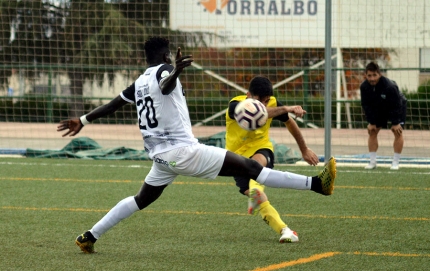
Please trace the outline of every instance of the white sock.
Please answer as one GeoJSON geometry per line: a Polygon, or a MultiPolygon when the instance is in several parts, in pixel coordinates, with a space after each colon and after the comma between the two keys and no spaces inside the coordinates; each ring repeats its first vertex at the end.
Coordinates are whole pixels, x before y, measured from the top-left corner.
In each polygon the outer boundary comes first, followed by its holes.
{"type": "Polygon", "coordinates": [[[274,170],[267,168],[263,168],[263,169],[257,178],[256,181],[263,185],[270,187],[279,188],[287,188],[301,190],[310,190],[311,188],[312,178],[302,175],[296,174],[289,172],[285,172],[274,170]]]}
{"type": "Polygon", "coordinates": [[[370,155],[370,164],[371,164],[375,165],[376,163],[376,152],[371,152],[369,153],[370,155]]]}
{"type": "Polygon", "coordinates": [[[394,153],[393,161],[392,163],[393,165],[397,165],[399,164],[400,156],[402,154],[398,153],[394,153]]]}
{"type": "Polygon", "coordinates": [[[135,212],[139,210],[133,195],[122,200],[105,215],[100,221],[96,223],[90,231],[97,240],[102,234],[103,234],[122,220],[132,215],[135,212]]]}

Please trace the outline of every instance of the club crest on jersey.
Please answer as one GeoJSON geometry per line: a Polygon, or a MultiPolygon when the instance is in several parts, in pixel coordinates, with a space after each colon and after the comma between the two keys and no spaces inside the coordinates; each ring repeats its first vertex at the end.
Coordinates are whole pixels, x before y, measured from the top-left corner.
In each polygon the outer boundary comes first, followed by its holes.
{"type": "Polygon", "coordinates": [[[142,94],[141,90],[138,90],[137,92],[137,96],[138,98],[142,98],[143,95],[142,94]]]}

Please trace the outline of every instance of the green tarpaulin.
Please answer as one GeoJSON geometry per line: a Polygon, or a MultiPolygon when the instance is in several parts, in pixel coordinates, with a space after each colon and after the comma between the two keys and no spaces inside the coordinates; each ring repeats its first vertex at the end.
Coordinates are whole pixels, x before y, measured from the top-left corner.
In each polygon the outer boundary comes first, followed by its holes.
{"type": "Polygon", "coordinates": [[[90,138],[86,137],[80,137],[74,139],[61,150],[46,150],[26,149],[26,157],[45,158],[71,158],[103,160],[150,160],[147,153],[145,151],[137,150],[129,148],[122,147],[112,148],[103,148],[95,141],[90,138]]]}
{"type": "MultiPolygon", "coordinates": [[[[61,150],[48,150],[26,149],[26,157],[43,158],[72,158],[83,159],[106,160],[150,160],[146,151],[123,147],[111,148],[104,148],[95,141],[87,137],[78,137],[80,138],[75,138],[61,150]]],[[[287,146],[282,144],[277,144],[273,141],[275,153],[275,163],[292,164],[300,160],[301,160],[301,155],[287,146]]],[[[198,138],[199,142],[208,145],[224,148],[225,146],[225,131],[211,136],[198,138]]]]}

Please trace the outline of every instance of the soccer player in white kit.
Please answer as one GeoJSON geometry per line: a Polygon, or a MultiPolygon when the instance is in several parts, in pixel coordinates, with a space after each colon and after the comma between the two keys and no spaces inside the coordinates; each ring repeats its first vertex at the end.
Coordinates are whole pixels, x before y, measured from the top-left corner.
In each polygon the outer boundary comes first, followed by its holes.
{"type": "Polygon", "coordinates": [[[73,136],[79,133],[83,126],[99,118],[113,113],[118,109],[128,103],[136,103],[139,127],[144,140],[144,146],[153,162],[151,169],[146,177],[140,190],[136,195],[125,198],[114,207],[88,231],[78,236],[75,242],[84,253],[95,253],[94,244],[100,236],[124,219],[154,202],[162,193],[165,187],[172,183],[178,175],[191,176],[210,179],[214,179],[218,176],[241,176],[253,179],[262,184],[271,187],[305,190],[311,190],[324,195],[331,195],[334,188],[334,183],[336,175],[336,167],[334,158],[330,159],[318,176],[310,177],[287,172],[278,171],[263,167],[257,162],[221,148],[200,144],[193,134],[184,91],[178,77],[185,67],[190,66],[193,60],[191,55],[183,56],[179,47],[176,54],[175,66],[171,65],[171,54],[169,48],[169,40],[161,37],[153,37],[145,42],[145,53],[149,67],[135,82],[107,104],[99,107],[81,117],[62,121],[57,127],[57,131],[69,130],[62,136],[73,136]]]}

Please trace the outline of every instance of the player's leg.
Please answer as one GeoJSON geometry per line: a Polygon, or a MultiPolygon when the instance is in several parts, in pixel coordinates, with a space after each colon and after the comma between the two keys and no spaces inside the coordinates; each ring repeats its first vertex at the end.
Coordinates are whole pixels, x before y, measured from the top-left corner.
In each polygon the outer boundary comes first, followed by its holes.
{"type": "Polygon", "coordinates": [[[260,184],[254,180],[247,178],[249,177],[244,177],[240,176],[240,177],[235,176],[234,178],[236,183],[236,186],[239,187],[239,192],[244,195],[248,197],[248,214],[254,214],[258,213],[261,204],[267,201],[267,197],[264,191],[264,186],[260,184]]]}
{"type": "Polygon", "coordinates": [[[331,195],[333,190],[334,183],[336,176],[336,163],[334,157],[330,158],[322,171],[316,176],[310,177],[289,172],[283,172],[266,168],[265,168],[256,161],[251,159],[248,159],[234,153],[227,151],[223,164],[219,173],[220,176],[242,176],[254,179],[259,183],[270,187],[295,189],[302,190],[311,190],[324,195],[331,195]]]}
{"type": "Polygon", "coordinates": [[[297,242],[298,238],[297,233],[290,230],[286,224],[281,218],[279,214],[275,208],[271,205],[264,191],[263,192],[264,186],[246,177],[234,177],[236,184],[239,188],[240,193],[248,196],[248,214],[255,214],[259,212],[263,220],[267,224],[276,232],[281,235],[279,242],[283,243],[292,242],[297,242]]]}
{"type": "MultiPolygon", "coordinates": [[[[253,193],[246,193],[248,196],[248,213],[253,214],[258,212],[260,208],[260,204],[261,204],[267,201],[267,197],[264,192],[264,186],[252,179],[250,179],[248,183],[249,185],[249,190],[253,193]],[[257,193],[262,195],[258,200],[254,197],[257,193]]],[[[256,161],[264,167],[273,168],[273,163],[274,157],[273,152],[269,149],[262,149],[256,151],[251,157],[251,159],[256,161]]]]}
{"type": "MultiPolygon", "coordinates": [[[[253,214],[258,212],[260,207],[259,205],[267,201],[267,197],[264,192],[264,186],[252,179],[250,179],[248,183],[249,189],[245,194],[248,195],[248,213],[253,214]],[[255,195],[258,195],[258,201],[255,197],[255,195]],[[251,196],[249,191],[252,191],[251,196]],[[261,198],[260,196],[261,193],[261,198]]],[[[273,164],[274,156],[273,152],[269,149],[260,149],[255,152],[250,158],[256,161],[264,167],[273,168],[273,164]]]]}
{"type": "Polygon", "coordinates": [[[404,139],[403,134],[397,135],[399,134],[394,134],[395,137],[393,145],[394,151],[396,153],[401,154],[403,147],[404,143],[404,139]]]}
{"type": "Polygon", "coordinates": [[[369,134],[368,141],[368,147],[370,158],[369,164],[364,168],[366,169],[373,169],[377,167],[376,155],[378,148],[378,141],[377,136],[381,128],[381,125],[377,125],[377,126],[369,124],[367,130],[368,128],[368,136],[369,134]]]}
{"type": "MultiPolygon", "coordinates": [[[[399,163],[401,154],[403,149],[404,141],[403,132],[399,134],[393,132],[394,136],[394,140],[393,144],[394,154],[392,163],[391,170],[398,170],[399,168],[399,163]]],[[[403,130],[405,126],[407,103],[407,101],[404,101],[402,107],[402,118],[400,124],[402,128],[403,130]]]]}
{"type": "Polygon", "coordinates": [[[334,157],[330,158],[323,170],[317,176],[309,177],[289,172],[283,172],[269,169],[264,167],[254,160],[243,157],[221,148],[199,144],[189,146],[168,152],[170,153],[177,152],[174,160],[166,158],[164,161],[176,161],[175,166],[170,169],[179,175],[198,177],[202,178],[213,179],[217,176],[236,176],[254,179],[259,183],[271,187],[307,190],[311,190],[324,195],[331,195],[333,190],[334,183],[336,176],[336,163],[334,157]]]}
{"type": "Polygon", "coordinates": [[[298,242],[299,239],[297,233],[291,230],[287,225],[281,218],[277,210],[272,206],[265,193],[254,187],[250,189],[249,197],[253,199],[253,201],[259,204],[258,210],[263,220],[267,224],[277,233],[281,235],[279,242],[284,243],[298,242]]]}
{"type": "Polygon", "coordinates": [[[403,133],[399,135],[400,134],[393,133],[394,135],[394,140],[393,144],[394,154],[391,168],[389,169],[394,170],[398,170],[399,168],[399,162],[401,153],[403,148],[404,142],[404,140],[403,133]]]}
{"type": "Polygon", "coordinates": [[[248,214],[255,214],[259,211],[260,207],[260,204],[268,200],[264,198],[268,197],[265,194],[264,190],[264,186],[252,179],[250,179],[248,183],[249,190],[245,193],[248,197],[248,214]],[[259,199],[257,200],[254,196],[256,191],[264,195],[263,200],[259,199]]]}
{"type": "MultiPolygon", "coordinates": [[[[254,212],[259,212],[263,220],[277,233],[281,235],[280,240],[278,240],[282,243],[293,242],[297,242],[298,238],[297,233],[290,230],[285,222],[281,218],[277,210],[273,207],[268,199],[266,194],[263,192],[264,186],[251,179],[249,183],[250,193],[249,201],[252,203],[248,205],[253,207],[254,212]],[[259,206],[254,206],[255,204],[259,204],[259,206]]],[[[273,169],[274,165],[274,156],[273,152],[269,149],[259,149],[252,157],[252,159],[257,161],[263,166],[268,168],[273,169]]]]}
{"type": "Polygon", "coordinates": [[[135,212],[140,210],[136,202],[135,197],[131,196],[124,199],[119,202],[100,220],[88,231],[82,234],[77,237],[75,243],[80,247],[83,252],[88,253],[95,253],[94,244],[100,236],[120,222],[122,220],[129,217],[135,212]]]}
{"type": "Polygon", "coordinates": [[[132,196],[126,198],[121,201],[104,216],[100,221],[96,223],[90,231],[97,240],[102,234],[103,234],[122,220],[132,215],[133,213],[143,209],[150,205],[153,202],[161,195],[164,189],[168,185],[155,186],[147,184],[149,183],[144,182],[140,190],[134,197],[132,196]]]}
{"type": "Polygon", "coordinates": [[[163,170],[163,167],[156,163],[154,163],[139,192],[134,196],[127,197],[119,202],[88,231],[78,236],[75,242],[81,249],[84,253],[95,253],[94,244],[100,237],[103,234],[123,220],[129,217],[136,212],[145,208],[157,199],[162,193],[165,187],[175,179],[176,175],[163,170]]]}

